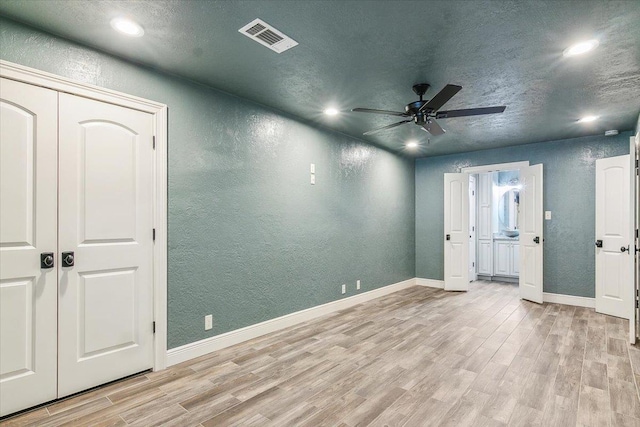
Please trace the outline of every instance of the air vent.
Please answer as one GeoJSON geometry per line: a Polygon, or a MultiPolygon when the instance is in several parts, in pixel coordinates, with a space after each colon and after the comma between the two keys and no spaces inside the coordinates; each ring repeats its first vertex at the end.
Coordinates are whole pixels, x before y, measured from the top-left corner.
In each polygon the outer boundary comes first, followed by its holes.
{"type": "Polygon", "coordinates": [[[263,45],[278,53],[281,53],[299,44],[298,43],[278,30],[258,18],[243,27],[238,31],[246,36],[263,45]]]}

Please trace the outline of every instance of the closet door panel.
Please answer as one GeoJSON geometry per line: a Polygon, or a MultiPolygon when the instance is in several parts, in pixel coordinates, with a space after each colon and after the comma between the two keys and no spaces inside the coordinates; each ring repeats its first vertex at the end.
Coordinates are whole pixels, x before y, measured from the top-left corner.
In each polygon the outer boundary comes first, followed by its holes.
{"type": "Polygon", "coordinates": [[[56,375],[57,279],[55,266],[41,268],[41,253],[54,253],[53,259],[48,260],[55,264],[59,261],[55,255],[57,247],[57,92],[6,79],[0,79],[0,324],[0,417],[56,398],[56,375]]]}
{"type": "Polygon", "coordinates": [[[153,120],[150,114],[67,94],[60,94],[60,252],[74,252],[74,266],[62,266],[60,275],[59,394],[63,396],[151,368],[153,360],[152,303],[152,240],[153,166],[152,132],[153,120]]]}

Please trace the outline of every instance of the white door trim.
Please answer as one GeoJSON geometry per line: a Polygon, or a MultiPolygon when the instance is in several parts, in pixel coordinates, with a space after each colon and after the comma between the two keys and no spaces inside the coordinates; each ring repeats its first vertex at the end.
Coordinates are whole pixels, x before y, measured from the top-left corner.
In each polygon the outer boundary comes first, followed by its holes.
{"type": "Polygon", "coordinates": [[[636,144],[640,143],[640,131],[630,138],[630,193],[629,198],[631,207],[630,218],[630,234],[631,238],[630,247],[630,251],[632,251],[632,260],[630,264],[630,279],[632,283],[629,311],[630,315],[629,320],[629,340],[631,344],[635,344],[637,331],[636,330],[637,317],[636,303],[637,299],[636,294],[636,284],[638,281],[638,270],[640,267],[638,264],[637,245],[638,240],[636,234],[638,213],[638,204],[640,201],[638,198],[637,179],[637,159],[638,149],[636,144]]]}
{"type": "Polygon", "coordinates": [[[522,161],[518,162],[514,162],[498,164],[483,165],[479,166],[469,167],[460,168],[459,172],[467,173],[471,174],[491,172],[513,170],[520,170],[520,168],[530,166],[529,161],[522,161]]]}
{"type": "Polygon", "coordinates": [[[152,114],[154,118],[154,132],[156,145],[154,167],[154,223],[155,233],[153,279],[154,299],[154,318],[156,329],[154,339],[154,370],[160,370],[166,368],[167,346],[167,146],[167,105],[85,83],[79,82],[39,70],[2,60],[0,60],[0,77],[18,81],[109,103],[142,111],[152,114]]]}

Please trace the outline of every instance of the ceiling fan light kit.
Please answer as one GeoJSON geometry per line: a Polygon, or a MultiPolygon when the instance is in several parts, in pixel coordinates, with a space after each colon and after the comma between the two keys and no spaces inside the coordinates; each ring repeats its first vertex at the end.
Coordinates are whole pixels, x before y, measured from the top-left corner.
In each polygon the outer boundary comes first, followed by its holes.
{"type": "Polygon", "coordinates": [[[430,100],[423,100],[423,97],[431,85],[424,83],[414,84],[412,89],[419,96],[419,100],[410,103],[405,106],[405,112],[400,112],[394,111],[363,108],[355,108],[350,111],[357,112],[378,114],[396,116],[406,118],[404,120],[379,128],[365,132],[363,135],[369,135],[408,123],[413,122],[417,125],[421,126],[423,130],[435,136],[441,135],[446,132],[434,119],[442,119],[490,114],[501,113],[506,109],[506,106],[501,106],[443,111],[439,111],[441,107],[462,89],[462,86],[448,84],[430,100]]]}

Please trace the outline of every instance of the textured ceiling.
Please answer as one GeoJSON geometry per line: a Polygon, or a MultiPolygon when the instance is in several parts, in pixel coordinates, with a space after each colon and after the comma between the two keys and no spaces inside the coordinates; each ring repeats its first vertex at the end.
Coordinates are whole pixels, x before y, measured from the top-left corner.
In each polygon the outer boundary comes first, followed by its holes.
{"type": "Polygon", "coordinates": [[[470,1],[236,1],[140,0],[136,1],[0,0],[0,14],[8,17],[132,60],[171,72],[383,146],[400,151],[408,139],[420,140],[419,156],[451,153],[603,133],[607,129],[631,130],[635,125],[640,109],[640,1],[470,1]],[[323,116],[322,110],[330,104],[342,109],[365,107],[403,111],[404,105],[417,99],[410,86],[423,81],[432,85],[425,98],[430,98],[448,82],[464,87],[443,109],[506,105],[506,113],[482,117],[442,119],[438,122],[448,131],[446,135],[432,138],[413,123],[363,138],[362,132],[397,121],[394,117],[349,113],[334,117],[323,116]],[[298,46],[279,55],[241,35],[237,29],[259,17],[299,42],[298,46]],[[132,17],[146,29],[145,37],[134,39],[117,34],[109,27],[110,18],[120,15],[132,17]],[[561,51],[574,42],[597,37],[600,48],[581,57],[564,58],[561,51]],[[577,118],[589,114],[601,115],[601,119],[588,125],[575,123],[577,118]]]}

